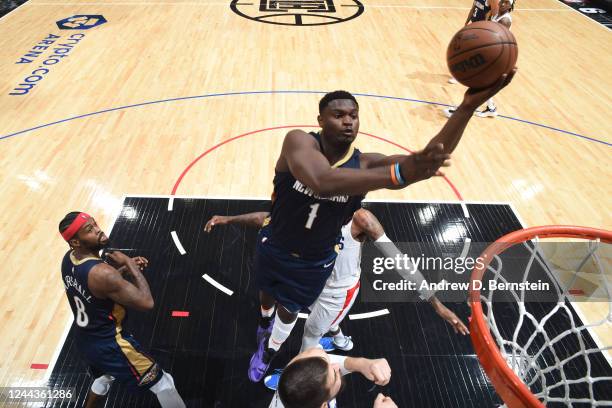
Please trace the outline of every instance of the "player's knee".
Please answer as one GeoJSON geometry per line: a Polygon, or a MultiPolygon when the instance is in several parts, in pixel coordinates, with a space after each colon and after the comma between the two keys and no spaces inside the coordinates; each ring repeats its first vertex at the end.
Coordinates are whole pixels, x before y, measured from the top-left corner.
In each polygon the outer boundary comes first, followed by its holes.
{"type": "Polygon", "coordinates": [[[107,395],[113,382],[114,382],[115,378],[109,375],[102,375],[94,380],[91,387],[91,391],[97,395],[103,396],[107,395]]]}

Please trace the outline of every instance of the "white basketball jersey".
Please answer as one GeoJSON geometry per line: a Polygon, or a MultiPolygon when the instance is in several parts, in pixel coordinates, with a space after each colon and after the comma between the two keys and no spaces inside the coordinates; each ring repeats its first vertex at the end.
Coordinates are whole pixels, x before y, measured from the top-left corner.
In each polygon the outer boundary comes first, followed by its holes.
{"type": "Polygon", "coordinates": [[[339,289],[346,290],[351,288],[356,284],[360,277],[361,246],[361,242],[354,239],[351,233],[352,219],[349,223],[342,227],[341,232],[342,236],[342,240],[340,245],[341,249],[336,259],[334,268],[330,277],[326,283],[325,289],[329,289],[334,290],[339,289]]]}

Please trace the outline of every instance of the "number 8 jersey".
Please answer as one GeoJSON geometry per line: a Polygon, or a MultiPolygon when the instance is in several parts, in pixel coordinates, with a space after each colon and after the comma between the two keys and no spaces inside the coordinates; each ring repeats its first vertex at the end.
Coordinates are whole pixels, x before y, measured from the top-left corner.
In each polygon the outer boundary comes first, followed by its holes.
{"type": "Polygon", "coordinates": [[[62,277],[69,303],[73,313],[77,336],[81,337],[106,338],[115,338],[116,334],[121,331],[121,324],[125,317],[126,313],[123,307],[109,299],[100,299],[93,296],[88,287],[88,274],[94,266],[103,262],[102,259],[93,257],[77,260],[72,251],[68,251],[63,258],[61,269],[62,277]]]}
{"type": "MultiPolygon", "coordinates": [[[[269,229],[270,233],[269,239],[274,245],[279,246],[300,257],[322,259],[333,250],[338,241],[341,228],[361,205],[364,196],[335,195],[327,197],[321,197],[314,193],[310,188],[294,178],[290,172],[276,172],[274,179],[274,189],[269,229]]],[[[351,146],[345,156],[331,167],[340,168],[360,168],[360,151],[351,146]]],[[[322,151],[321,139],[320,133],[310,133],[317,141],[322,151]]]]}

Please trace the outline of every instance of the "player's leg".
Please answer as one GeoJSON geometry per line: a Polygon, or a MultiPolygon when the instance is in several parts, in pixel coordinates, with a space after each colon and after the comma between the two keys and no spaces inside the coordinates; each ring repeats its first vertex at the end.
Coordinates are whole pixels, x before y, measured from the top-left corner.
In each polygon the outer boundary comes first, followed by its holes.
{"type": "Polygon", "coordinates": [[[334,320],[340,311],[344,300],[341,294],[336,293],[336,296],[328,290],[324,290],[316,301],[310,308],[310,313],[305,323],[300,353],[304,351],[318,346],[322,338],[328,331],[334,320]]]}
{"type": "MultiPolygon", "coordinates": [[[[96,367],[111,376],[117,381],[127,386],[131,390],[150,390],[155,393],[160,403],[163,408],[184,408],[185,404],[176,389],[171,376],[163,371],[153,358],[144,351],[136,340],[130,334],[119,333],[115,338],[100,342],[89,350],[95,350],[96,356],[90,355],[88,359],[96,362],[96,367]]],[[[105,391],[101,388],[106,386],[108,381],[101,379],[97,385],[101,386],[100,391],[105,391]]],[[[91,387],[95,394],[98,390],[91,387]]]]}
{"type": "Polygon", "coordinates": [[[90,372],[94,375],[95,379],[92,384],[88,393],[85,405],[86,408],[100,408],[104,407],[108,393],[115,378],[106,374],[102,374],[102,372],[94,367],[90,367],[90,372]]]}
{"type": "Polygon", "coordinates": [[[156,395],[156,396],[162,408],[184,408],[185,405],[174,384],[174,381],[172,376],[162,370],[162,374],[161,379],[148,389],[156,395]]]}
{"type": "Polygon", "coordinates": [[[260,290],[259,294],[260,304],[260,311],[261,313],[259,323],[257,329],[257,342],[259,342],[266,334],[270,335],[275,320],[274,315],[276,302],[274,298],[263,290],[260,290]]]}

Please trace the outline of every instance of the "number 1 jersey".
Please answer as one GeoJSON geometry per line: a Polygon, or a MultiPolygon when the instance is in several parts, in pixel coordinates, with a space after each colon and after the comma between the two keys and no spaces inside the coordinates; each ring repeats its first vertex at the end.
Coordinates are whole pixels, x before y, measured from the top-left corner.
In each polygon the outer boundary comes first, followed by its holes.
{"type": "MultiPolygon", "coordinates": [[[[296,256],[307,258],[322,259],[332,252],[338,242],[342,225],[349,221],[354,211],[360,208],[364,196],[334,195],[327,197],[321,197],[314,193],[310,188],[299,181],[289,172],[276,172],[274,179],[274,189],[269,229],[271,242],[287,250],[296,256]]],[[[345,156],[332,167],[360,169],[360,151],[351,146],[345,156]]],[[[311,132],[310,135],[316,139],[321,147],[320,133],[311,132]]]]}

